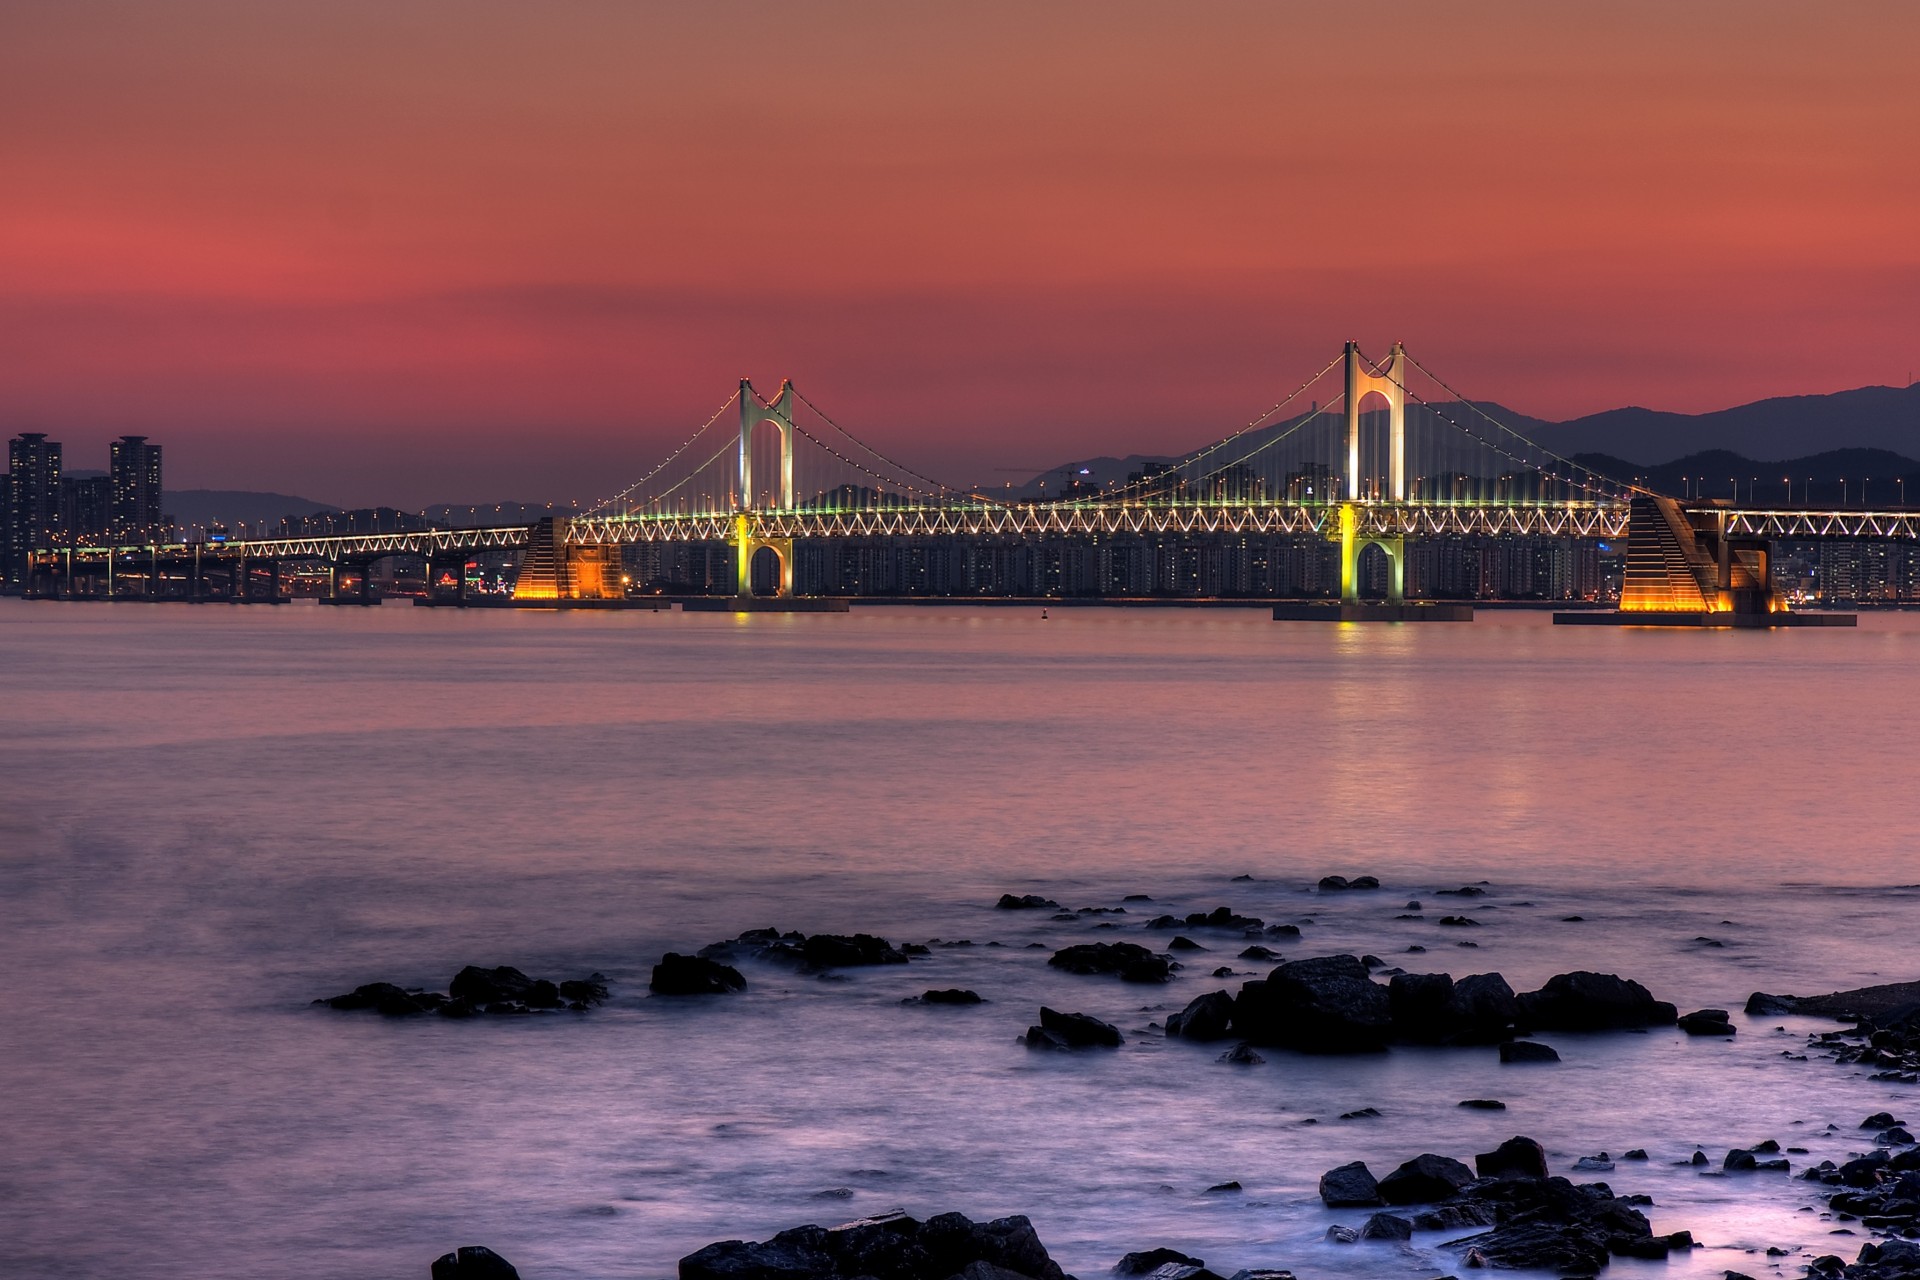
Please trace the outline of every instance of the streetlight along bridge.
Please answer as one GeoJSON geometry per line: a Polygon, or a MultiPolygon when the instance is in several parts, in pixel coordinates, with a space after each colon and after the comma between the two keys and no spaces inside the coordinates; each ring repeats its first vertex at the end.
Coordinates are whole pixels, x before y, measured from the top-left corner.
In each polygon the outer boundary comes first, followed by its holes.
{"type": "Polygon", "coordinates": [[[770,399],[745,380],[719,409],[647,474],[585,513],[519,525],[61,549],[37,554],[30,587],[33,594],[116,593],[130,579],[150,594],[170,579],[195,599],[220,586],[227,597],[277,592],[281,564],[324,565],[338,594],[343,574],[366,591],[367,565],[391,556],[420,557],[434,574],[489,550],[520,553],[515,602],[555,605],[622,598],[622,549],[639,544],[702,543],[731,546],[737,590],[748,595],[758,561],[776,599],[794,598],[796,544],[866,539],[1011,538],[1030,540],[1228,534],[1323,539],[1338,546],[1341,599],[1360,600],[1362,556],[1376,546],[1385,555],[1387,603],[1405,601],[1408,547],[1426,538],[1509,536],[1628,540],[1623,609],[1647,612],[1767,613],[1783,606],[1771,585],[1770,550],[1773,539],[1913,539],[1920,535],[1920,515],[1905,509],[1821,510],[1676,500],[1622,483],[1541,446],[1459,394],[1397,344],[1376,361],[1352,343],[1263,414],[1184,457],[1134,475],[1033,498],[954,488],[893,460],[840,425],[787,380],[770,399]]]}

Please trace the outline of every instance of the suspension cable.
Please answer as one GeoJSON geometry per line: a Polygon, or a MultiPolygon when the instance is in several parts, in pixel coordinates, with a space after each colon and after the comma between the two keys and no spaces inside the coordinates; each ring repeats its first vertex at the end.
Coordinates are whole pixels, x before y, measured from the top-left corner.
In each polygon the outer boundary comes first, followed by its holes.
{"type": "MultiPolygon", "coordinates": [[[[588,510],[587,515],[592,515],[625,499],[671,464],[698,440],[739,398],[740,393],[737,388],[720,407],[684,442],[644,476],[613,496],[603,500],[588,510]]],[[[696,474],[712,461],[711,459],[691,474],[696,474]]]]}

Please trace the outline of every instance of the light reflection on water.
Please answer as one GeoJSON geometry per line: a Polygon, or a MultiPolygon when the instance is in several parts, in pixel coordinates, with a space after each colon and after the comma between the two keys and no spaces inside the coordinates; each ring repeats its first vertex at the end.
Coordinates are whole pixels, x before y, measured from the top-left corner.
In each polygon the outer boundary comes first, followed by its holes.
{"type": "Polygon", "coordinates": [[[1767,1244],[1854,1253],[1788,1180],[1706,1178],[1666,1162],[1773,1137],[1822,1157],[1860,1148],[1859,1118],[1886,1107],[1915,1119],[1914,1091],[1779,1054],[1801,1048],[1806,1026],[1748,1020],[1732,1044],[1677,1035],[1559,1037],[1560,1068],[1501,1068],[1488,1051],[1420,1051],[1232,1069],[1148,1029],[1195,994],[1261,971],[1222,935],[1167,989],[1054,974],[1027,945],[1132,935],[990,908],[1003,889],[1104,906],[1139,891],[1180,912],[1218,906],[1312,925],[1288,956],[1367,950],[1412,968],[1502,972],[1522,988],[1569,967],[1620,970],[1686,1007],[1915,977],[1911,843],[1912,768],[1887,727],[1916,697],[1920,628],[1903,616],[1868,616],[1859,631],[1712,636],[1551,628],[1525,614],[1433,629],[1279,625],[1245,612],[914,609],[781,618],[1,605],[0,895],[7,905],[0,1231],[37,1276],[80,1276],[253,1277],[295,1251],[313,1276],[413,1275],[452,1244],[485,1241],[539,1277],[659,1276],[706,1241],[877,1210],[1027,1212],[1068,1269],[1097,1275],[1127,1249],[1174,1244],[1224,1267],[1279,1264],[1303,1274],[1433,1274],[1456,1265],[1446,1252],[1323,1244],[1317,1174],[1352,1158],[1383,1171],[1425,1149],[1466,1158],[1517,1132],[1539,1137],[1555,1162],[1643,1145],[1656,1157],[1608,1176],[1615,1189],[1652,1193],[1656,1229],[1687,1227],[1717,1246],[1667,1270],[1756,1270],[1767,1244]],[[745,997],[706,1004],[644,999],[645,970],[658,955],[760,925],[1003,942],[824,981],[753,966],[745,997]],[[306,1000],[376,978],[439,986],[468,961],[614,978],[614,1004],[584,1019],[399,1024],[308,1010],[306,1000]],[[1131,1043],[1098,1058],[1031,1056],[1014,1042],[1043,1001],[1115,1020],[1131,1043]],[[977,1009],[901,1008],[900,997],[947,984],[975,987],[993,1002],[977,1009]],[[1326,872],[1382,876],[1378,894],[1310,894],[1326,872]],[[1431,891],[1485,878],[1491,896],[1463,904],[1431,891]],[[1432,923],[1457,908],[1488,922],[1469,932],[1432,923]],[[1480,1095],[1507,1100],[1504,1114],[1458,1109],[1480,1095]],[[1425,901],[1427,921],[1395,921],[1409,896],[1425,901]],[[1244,1195],[1201,1194],[1232,1177],[1244,1195]]]}

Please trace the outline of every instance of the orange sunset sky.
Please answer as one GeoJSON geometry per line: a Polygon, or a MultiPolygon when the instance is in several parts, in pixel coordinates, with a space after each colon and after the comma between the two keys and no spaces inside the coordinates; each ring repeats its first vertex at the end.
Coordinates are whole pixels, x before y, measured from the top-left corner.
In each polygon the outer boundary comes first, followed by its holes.
{"type": "Polygon", "coordinates": [[[1245,422],[1356,338],[1377,352],[1397,338],[1464,392],[1552,419],[1633,403],[1694,412],[1779,394],[1904,382],[1920,358],[1920,4],[1822,2],[997,4],[595,3],[0,0],[0,431],[48,430],[67,442],[69,466],[102,466],[110,434],[144,431],[167,445],[170,486],[274,489],[348,504],[600,497],[646,469],[750,375],[767,390],[789,375],[825,410],[890,453],[960,483],[1095,453],[1179,452],[1245,422]]]}

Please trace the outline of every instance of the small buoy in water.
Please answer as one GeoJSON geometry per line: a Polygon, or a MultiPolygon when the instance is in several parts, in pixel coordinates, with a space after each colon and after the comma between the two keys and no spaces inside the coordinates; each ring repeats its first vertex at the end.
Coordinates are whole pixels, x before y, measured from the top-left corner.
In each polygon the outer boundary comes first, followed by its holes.
{"type": "Polygon", "coordinates": [[[1042,613],[1042,620],[1046,620],[1048,616],[1047,610],[1043,608],[1042,613]]]}

